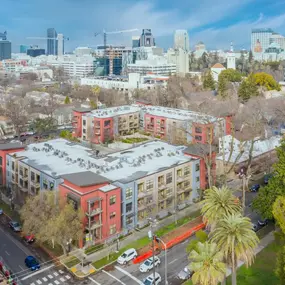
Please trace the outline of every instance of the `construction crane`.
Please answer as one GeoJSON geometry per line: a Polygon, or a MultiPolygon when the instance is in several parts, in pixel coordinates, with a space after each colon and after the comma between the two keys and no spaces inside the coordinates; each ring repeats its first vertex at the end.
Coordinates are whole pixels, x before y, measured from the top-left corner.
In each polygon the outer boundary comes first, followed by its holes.
{"type": "Polygon", "coordinates": [[[108,75],[106,74],[107,72],[106,60],[107,54],[107,35],[116,34],[128,33],[131,32],[138,31],[138,29],[128,29],[130,30],[125,30],[115,31],[107,32],[104,30],[101,32],[96,32],[94,35],[95,37],[101,34],[103,34],[104,53],[104,75],[108,75]]]}
{"type": "Polygon", "coordinates": [[[65,41],[69,41],[69,38],[68,37],[64,37],[63,34],[58,34],[56,38],[40,37],[27,37],[26,39],[43,40],[51,40],[58,41],[58,52],[59,50],[58,54],[59,56],[63,55],[63,42],[65,41]]]}

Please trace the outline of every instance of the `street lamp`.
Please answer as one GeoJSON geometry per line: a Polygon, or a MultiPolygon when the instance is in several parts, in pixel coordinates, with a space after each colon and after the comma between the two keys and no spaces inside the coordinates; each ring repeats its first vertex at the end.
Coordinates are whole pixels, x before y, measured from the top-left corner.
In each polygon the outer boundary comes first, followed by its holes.
{"type": "Polygon", "coordinates": [[[154,236],[154,237],[157,242],[161,242],[163,244],[165,252],[165,285],[168,285],[167,274],[167,248],[165,242],[161,239],[156,236],[154,236]]]}
{"type": "Polygon", "coordinates": [[[152,241],[152,250],[153,266],[153,280],[155,280],[155,257],[154,246],[154,242],[153,227],[155,226],[156,222],[156,220],[151,218],[148,218],[148,220],[150,224],[150,230],[148,234],[149,234],[149,237],[152,241]]]}

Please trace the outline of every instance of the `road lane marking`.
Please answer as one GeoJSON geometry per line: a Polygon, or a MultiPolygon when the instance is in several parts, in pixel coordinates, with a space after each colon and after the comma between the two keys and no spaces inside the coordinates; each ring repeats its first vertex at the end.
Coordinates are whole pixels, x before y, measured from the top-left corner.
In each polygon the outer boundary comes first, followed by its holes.
{"type": "Polygon", "coordinates": [[[43,283],[39,280],[35,281],[39,284],[41,284],[43,283]]]}
{"type": "Polygon", "coordinates": [[[65,282],[66,281],[62,276],[60,279],[61,282],[65,282]]]}
{"type": "Polygon", "coordinates": [[[55,266],[54,264],[48,267],[46,267],[30,274],[26,276],[21,279],[22,281],[27,279],[38,274],[43,272],[55,266]]]}
{"type": "Polygon", "coordinates": [[[68,275],[67,275],[64,277],[68,280],[72,278],[68,275]]]}
{"type": "Polygon", "coordinates": [[[60,275],[56,272],[52,273],[56,276],[60,275]]]}
{"type": "Polygon", "coordinates": [[[124,285],[127,285],[124,283],[119,279],[108,272],[107,272],[104,270],[101,271],[108,275],[112,278],[114,279],[120,283],[124,285]]]}
{"type": "Polygon", "coordinates": [[[56,280],[54,281],[56,285],[57,283],[57,285],[61,283],[60,282],[56,280]]]}
{"type": "Polygon", "coordinates": [[[48,278],[52,279],[54,277],[52,275],[48,275],[48,278]]]}
{"type": "Polygon", "coordinates": [[[9,257],[10,255],[6,250],[5,252],[9,257]]]}
{"type": "Polygon", "coordinates": [[[135,281],[139,284],[142,285],[143,283],[138,279],[131,274],[125,270],[121,268],[118,266],[114,266],[115,268],[123,273],[135,281]]]}
{"type": "Polygon", "coordinates": [[[175,259],[173,260],[167,264],[169,264],[169,265],[177,261],[179,259],[175,259]]]}
{"type": "Polygon", "coordinates": [[[64,274],[64,271],[60,270],[59,271],[60,274],[64,274]]]}
{"type": "Polygon", "coordinates": [[[47,282],[49,280],[45,277],[42,278],[44,282],[47,282]]]}
{"type": "Polygon", "coordinates": [[[31,283],[30,285],[35,285],[35,283],[31,283]]]}
{"type": "Polygon", "coordinates": [[[24,271],[24,268],[23,267],[19,265],[19,267],[22,268],[20,269],[24,271]]]}
{"type": "Polygon", "coordinates": [[[94,278],[89,277],[88,278],[88,279],[95,283],[97,285],[102,285],[93,279],[94,278]]]}

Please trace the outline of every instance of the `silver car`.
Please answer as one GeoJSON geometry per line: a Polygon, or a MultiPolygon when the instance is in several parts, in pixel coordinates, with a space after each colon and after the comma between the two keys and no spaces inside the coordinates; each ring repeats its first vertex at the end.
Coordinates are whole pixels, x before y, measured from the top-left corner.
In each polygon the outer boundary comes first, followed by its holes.
{"type": "Polygon", "coordinates": [[[187,280],[192,276],[193,272],[191,272],[186,266],[185,268],[181,270],[178,274],[178,278],[181,280],[187,280]]]}

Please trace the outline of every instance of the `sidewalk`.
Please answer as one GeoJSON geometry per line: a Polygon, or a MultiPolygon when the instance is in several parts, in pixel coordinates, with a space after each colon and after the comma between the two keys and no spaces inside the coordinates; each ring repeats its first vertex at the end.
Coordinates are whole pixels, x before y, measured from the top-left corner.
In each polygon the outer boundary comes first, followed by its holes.
{"type": "MultiPolygon", "coordinates": [[[[271,243],[274,241],[274,231],[268,233],[265,237],[261,239],[259,244],[255,251],[256,256],[259,252],[260,252],[271,243]]],[[[227,269],[227,273],[226,275],[227,277],[231,275],[231,269],[229,268],[227,269]]],[[[245,263],[240,261],[239,263],[238,261],[238,268],[242,266],[245,263]]]]}
{"type": "MultiPolygon", "coordinates": [[[[86,257],[85,261],[89,261],[92,262],[98,260],[107,256],[110,252],[110,245],[109,247],[106,247],[101,250],[96,252],[89,255],[85,255],[83,249],[78,249],[71,252],[70,255],[74,255],[75,256],[81,260],[86,257]]],[[[140,230],[133,230],[133,233],[125,238],[121,241],[119,243],[119,249],[125,247],[132,242],[147,236],[150,229],[149,227],[146,227],[140,230]]],[[[177,220],[190,215],[194,213],[200,209],[200,206],[197,204],[193,204],[186,208],[178,212],[177,211],[176,218],[177,220]]],[[[163,227],[175,222],[175,217],[176,216],[172,215],[163,219],[157,223],[156,230],[158,230],[163,227]]],[[[116,248],[117,247],[116,242],[111,246],[112,247],[114,252],[116,248]]]]}

